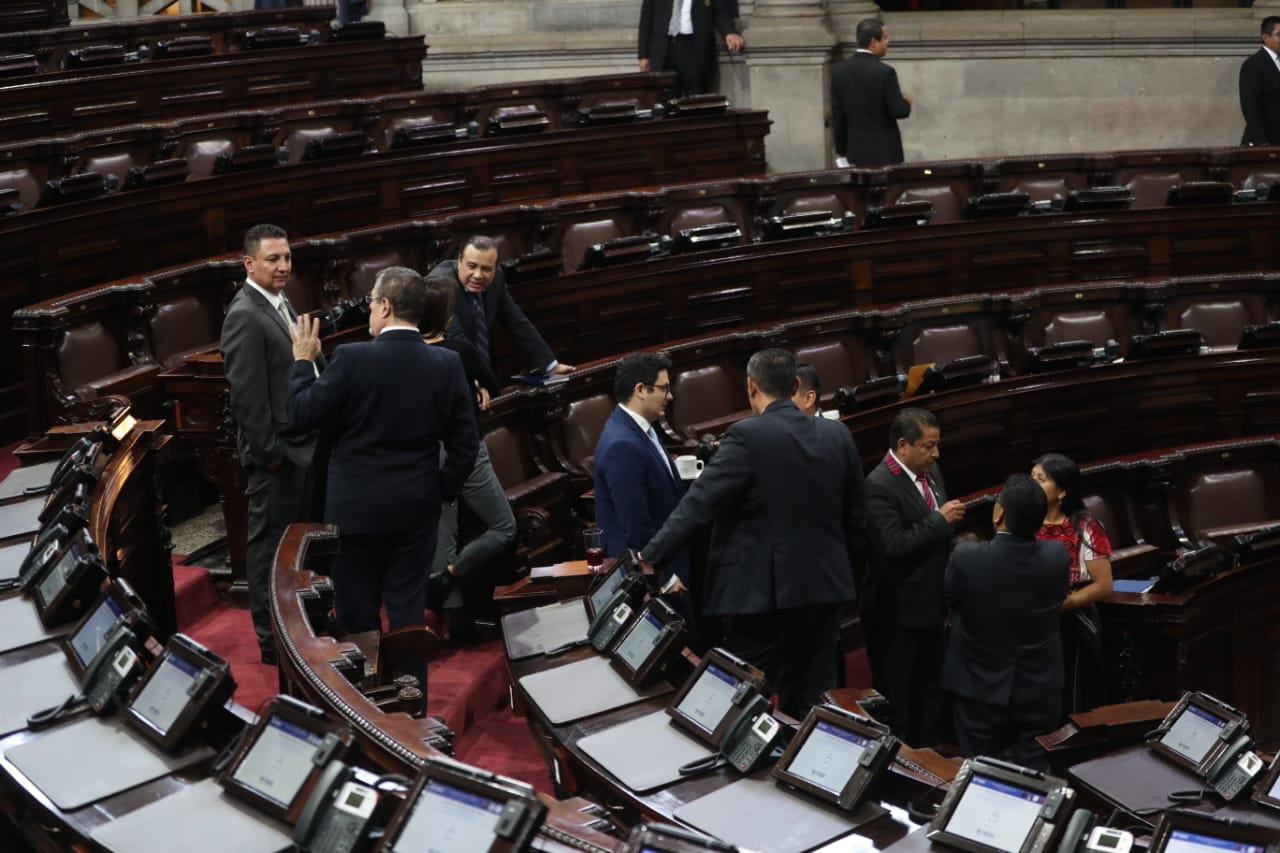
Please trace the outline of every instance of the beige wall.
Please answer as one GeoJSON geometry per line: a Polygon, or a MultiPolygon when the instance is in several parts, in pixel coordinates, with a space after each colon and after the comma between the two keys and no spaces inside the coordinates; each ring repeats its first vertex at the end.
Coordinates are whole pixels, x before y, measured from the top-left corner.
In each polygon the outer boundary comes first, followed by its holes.
{"type": "MultiPolygon", "coordinates": [[[[885,14],[892,41],[887,59],[898,71],[903,88],[916,102],[914,114],[901,125],[908,160],[1229,144],[1238,143],[1243,127],[1235,91],[1239,63],[1258,46],[1258,9],[1182,10],[1049,11],[885,14]]],[[[425,78],[430,89],[635,70],[635,27],[640,0],[441,0],[434,2],[405,1],[410,29],[423,33],[429,46],[425,78]]],[[[755,3],[743,5],[748,50],[742,58],[721,62],[721,87],[738,105],[769,110],[775,123],[768,141],[769,162],[776,171],[830,166],[830,142],[822,123],[829,110],[825,80],[831,59],[851,52],[854,15],[844,14],[822,32],[797,30],[793,38],[752,21],[755,3]]]]}

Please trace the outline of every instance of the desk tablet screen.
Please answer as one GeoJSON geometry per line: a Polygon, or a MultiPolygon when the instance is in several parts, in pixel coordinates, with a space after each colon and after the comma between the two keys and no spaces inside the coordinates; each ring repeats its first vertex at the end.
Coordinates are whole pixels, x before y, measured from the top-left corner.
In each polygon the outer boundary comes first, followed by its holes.
{"type": "Polygon", "coordinates": [[[1173,830],[1163,848],[1163,853],[1264,853],[1263,846],[1218,838],[1185,831],[1173,830]]]}
{"type": "Polygon", "coordinates": [[[621,586],[626,574],[620,562],[616,568],[603,578],[598,588],[590,594],[591,614],[599,613],[617,589],[621,586]]]}
{"type": "Polygon", "coordinates": [[[150,678],[143,689],[131,704],[132,709],[162,734],[167,733],[174,722],[186,706],[190,697],[189,691],[201,669],[197,665],[181,659],[172,654],[166,654],[158,665],[158,669],[150,678]]]}
{"type": "Polygon", "coordinates": [[[653,649],[663,627],[663,622],[647,609],[636,621],[618,646],[616,654],[633,671],[638,670],[653,649]]]}
{"type": "Polygon", "coordinates": [[[975,773],[945,827],[945,832],[1009,853],[1018,853],[1032,828],[1045,801],[1045,793],[1024,788],[975,773]]]}
{"type": "Polygon", "coordinates": [[[1271,787],[1266,793],[1267,796],[1273,799],[1280,799],[1280,774],[1277,774],[1276,778],[1271,787]]]}
{"type": "Polygon", "coordinates": [[[413,811],[392,848],[393,853],[473,853],[490,850],[495,840],[495,831],[505,806],[504,802],[495,800],[431,779],[423,790],[413,811]]]}
{"type": "Polygon", "coordinates": [[[237,768],[231,779],[284,807],[289,807],[313,768],[312,758],[323,739],[322,735],[273,715],[257,740],[237,768]]]}
{"type": "Polygon", "coordinates": [[[819,719],[786,770],[791,774],[800,777],[825,790],[837,795],[841,794],[850,779],[859,766],[858,762],[869,743],[868,739],[859,734],[819,719]]]}
{"type": "Polygon", "coordinates": [[[713,733],[733,707],[732,702],[734,694],[740,684],[737,678],[713,664],[708,664],[703,673],[676,707],[678,712],[709,734],[713,733]]]}
{"type": "Polygon", "coordinates": [[[124,609],[112,596],[108,596],[99,604],[79,631],[70,638],[70,645],[82,666],[87,666],[95,657],[104,644],[111,630],[120,616],[124,614],[124,609]]]}
{"type": "Polygon", "coordinates": [[[70,547],[41,581],[37,589],[40,600],[44,606],[48,606],[64,588],[68,574],[77,561],[76,549],[70,547]]]}
{"type": "Polygon", "coordinates": [[[1188,704],[1159,742],[1187,759],[1198,766],[1216,743],[1223,728],[1227,725],[1228,721],[1194,704],[1188,704]]]}

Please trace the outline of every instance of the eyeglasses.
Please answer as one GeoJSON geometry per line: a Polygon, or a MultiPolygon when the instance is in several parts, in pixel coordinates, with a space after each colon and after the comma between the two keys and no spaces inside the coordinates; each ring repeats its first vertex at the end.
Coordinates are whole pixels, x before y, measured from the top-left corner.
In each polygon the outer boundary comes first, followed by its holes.
{"type": "Polygon", "coordinates": [[[649,384],[645,386],[652,390],[658,391],[664,394],[669,393],[672,385],[669,382],[664,384],[649,384]]]}

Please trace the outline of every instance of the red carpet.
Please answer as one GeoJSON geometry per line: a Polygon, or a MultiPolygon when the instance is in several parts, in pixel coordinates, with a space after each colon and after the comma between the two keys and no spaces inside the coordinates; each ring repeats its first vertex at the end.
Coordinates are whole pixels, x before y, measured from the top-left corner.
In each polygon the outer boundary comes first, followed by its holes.
{"type": "MultiPolygon", "coordinates": [[[[455,753],[458,759],[532,784],[540,791],[552,793],[548,772],[524,720],[515,718],[509,708],[506,670],[501,642],[496,640],[470,648],[448,649],[428,667],[428,712],[443,719],[456,734],[455,753]]],[[[218,599],[211,579],[203,569],[178,565],[175,557],[175,582],[179,628],[229,661],[237,686],[235,701],[255,711],[279,690],[277,669],[260,664],[258,646],[248,611],[234,609],[218,599]]]]}

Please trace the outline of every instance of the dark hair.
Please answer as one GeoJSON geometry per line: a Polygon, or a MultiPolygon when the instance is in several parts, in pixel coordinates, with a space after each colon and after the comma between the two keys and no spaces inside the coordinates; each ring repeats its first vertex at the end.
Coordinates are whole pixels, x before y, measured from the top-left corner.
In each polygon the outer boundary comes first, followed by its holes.
{"type": "Polygon", "coordinates": [[[425,304],[425,288],[421,275],[414,270],[404,267],[392,266],[381,270],[375,279],[374,292],[388,300],[394,315],[398,320],[416,325],[422,320],[425,304]]]}
{"type": "Polygon", "coordinates": [[[1270,35],[1280,23],[1280,16],[1266,16],[1261,22],[1261,35],[1270,35]]]}
{"type": "Polygon", "coordinates": [[[883,24],[880,20],[873,18],[861,20],[856,27],[855,36],[858,49],[867,49],[873,41],[883,38],[884,30],[883,24]]]}
{"type": "Polygon", "coordinates": [[[916,408],[906,408],[899,412],[892,423],[890,429],[890,448],[896,448],[900,439],[905,439],[909,445],[913,445],[923,436],[926,429],[939,427],[936,417],[927,410],[916,408]]]}
{"type": "Polygon", "coordinates": [[[816,397],[820,397],[821,392],[819,376],[815,367],[808,362],[797,362],[796,371],[796,378],[798,379],[801,392],[813,391],[816,397]]]}
{"type": "Polygon", "coordinates": [[[1028,475],[1017,473],[1009,476],[997,501],[1004,510],[1004,522],[1006,530],[1015,535],[1025,537],[1034,537],[1042,525],[1047,511],[1047,498],[1040,484],[1028,475]]]}
{"type": "Polygon", "coordinates": [[[794,392],[796,383],[796,359],[793,353],[779,348],[769,348],[754,353],[748,361],[746,372],[748,377],[753,380],[762,392],[770,397],[790,399],[794,392]]]}
{"type": "Polygon", "coordinates": [[[459,248],[458,256],[460,260],[468,247],[473,248],[480,252],[498,251],[498,247],[495,241],[491,237],[480,235],[473,235],[466,238],[459,248]]]}
{"type": "Polygon", "coordinates": [[[260,224],[252,227],[246,232],[243,241],[243,254],[248,257],[255,258],[261,242],[265,239],[288,239],[286,231],[281,227],[270,224],[260,224]]]}
{"type": "Polygon", "coordinates": [[[614,382],[614,393],[617,403],[626,403],[633,397],[636,384],[651,386],[656,383],[661,372],[665,370],[670,371],[672,364],[671,359],[663,353],[638,352],[626,355],[619,362],[615,371],[614,382]]]}
{"type": "Polygon", "coordinates": [[[1081,473],[1075,462],[1065,455],[1056,453],[1049,453],[1041,456],[1033,462],[1033,466],[1038,465],[1065,495],[1062,501],[1062,508],[1066,517],[1074,522],[1087,515],[1081,491],[1081,473]]]}
{"type": "Polygon", "coordinates": [[[420,329],[426,337],[434,337],[442,333],[454,314],[457,302],[458,283],[455,279],[438,275],[425,278],[424,304],[422,316],[419,321],[420,329]]]}

